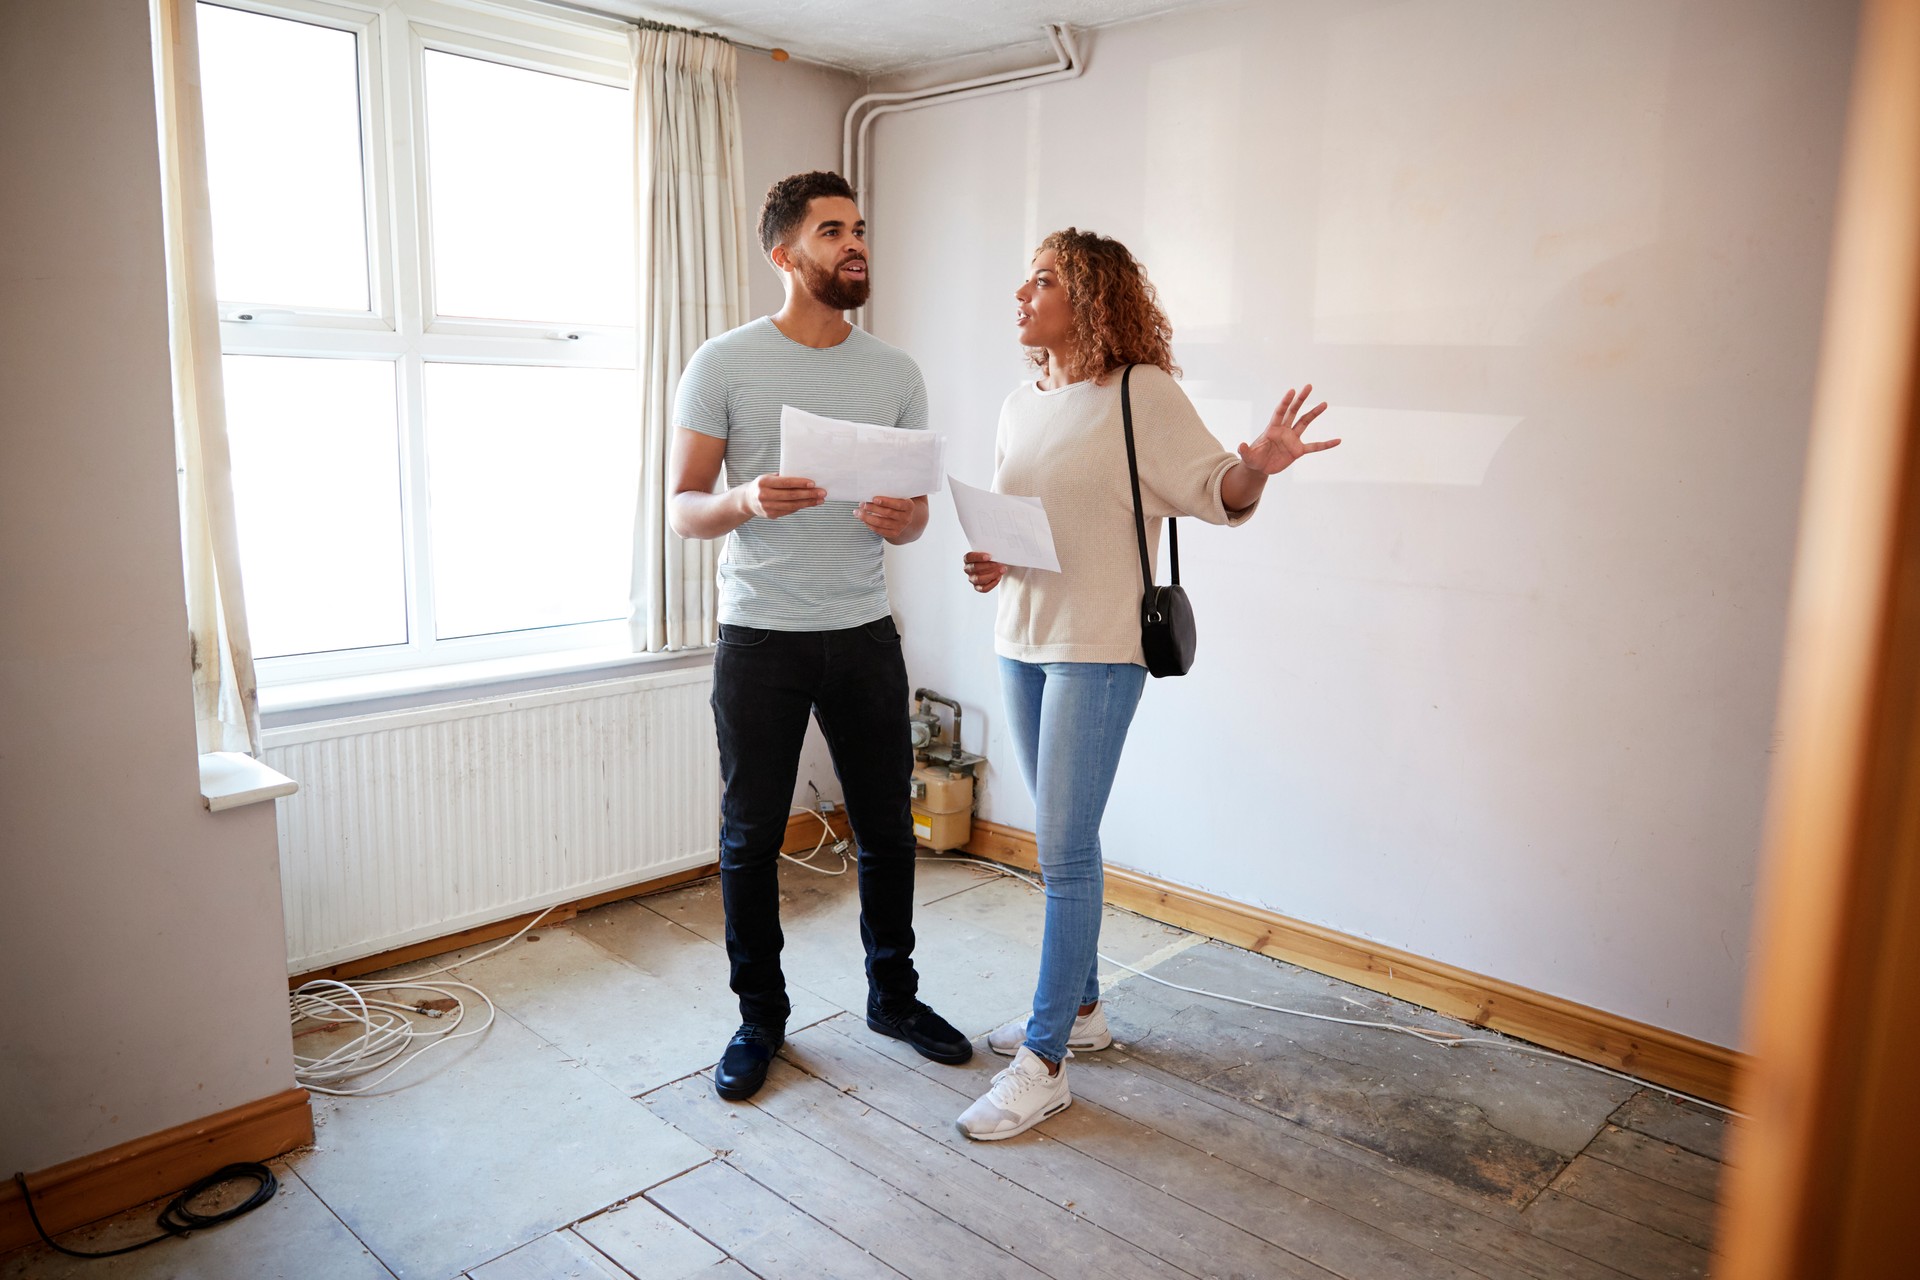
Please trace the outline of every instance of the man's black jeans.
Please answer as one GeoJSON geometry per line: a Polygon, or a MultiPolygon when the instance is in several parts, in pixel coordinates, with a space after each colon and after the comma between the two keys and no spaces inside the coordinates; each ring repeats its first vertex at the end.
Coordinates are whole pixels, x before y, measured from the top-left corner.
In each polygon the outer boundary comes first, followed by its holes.
{"type": "Polygon", "coordinates": [[[745,1022],[784,1026],[791,1008],[779,959],[784,940],[779,918],[778,852],[784,840],[809,713],[817,718],[833,758],[857,844],[862,936],[870,994],[890,1003],[915,998],[918,980],[911,959],[915,845],[909,795],[913,759],[907,716],[908,688],[899,634],[890,616],[860,626],[830,631],[784,632],[722,624],[714,665],[712,693],[723,785],[720,867],[732,985],[745,1022]]]}

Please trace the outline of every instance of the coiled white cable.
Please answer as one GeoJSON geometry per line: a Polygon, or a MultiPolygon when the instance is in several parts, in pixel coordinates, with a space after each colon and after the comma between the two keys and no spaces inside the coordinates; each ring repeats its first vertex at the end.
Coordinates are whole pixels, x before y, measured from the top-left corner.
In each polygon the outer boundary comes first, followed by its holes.
{"type": "Polygon", "coordinates": [[[296,1082],[312,1092],[334,1096],[367,1094],[437,1046],[484,1033],[493,1023],[498,1011],[482,989],[460,980],[421,981],[488,957],[520,939],[556,908],[550,906],[537,914],[512,936],[486,951],[400,980],[363,982],[332,979],[314,979],[289,992],[290,1019],[296,1030],[303,1021],[361,1026],[361,1032],[329,1053],[313,1057],[294,1053],[296,1082]],[[460,991],[472,993],[485,1007],[484,1020],[476,1027],[462,1031],[469,1009],[460,991]],[[410,1002],[376,997],[374,992],[421,991],[435,994],[410,1002]],[[430,1007],[427,1001],[436,997],[454,1001],[451,1011],[430,1007]],[[379,1076],[347,1086],[341,1083],[380,1070],[379,1076]],[[415,1021],[416,1017],[445,1023],[436,1027],[415,1021]]]}
{"type": "MultiPolygon", "coordinates": [[[[289,993],[290,1019],[297,1031],[303,1022],[359,1026],[359,1033],[328,1053],[315,1056],[294,1053],[296,1082],[313,1092],[337,1097],[369,1094],[436,1046],[482,1034],[492,1026],[498,1011],[484,991],[462,980],[422,981],[455,968],[451,962],[401,980],[363,982],[315,978],[289,993]],[[470,1007],[462,992],[469,993],[486,1008],[479,1025],[464,1030],[470,1007]],[[431,992],[412,1001],[384,998],[377,993],[431,992]],[[453,1001],[450,1011],[431,1006],[435,999],[453,1001]],[[371,1080],[360,1078],[379,1071],[371,1080]]],[[[782,858],[823,875],[844,875],[849,868],[848,840],[836,836],[827,818],[816,808],[793,806],[792,812],[809,812],[821,822],[822,834],[812,851],[801,857],[780,853],[782,858]],[[840,867],[835,871],[812,863],[826,849],[840,856],[840,867]]],[[[456,964],[470,965],[515,943],[555,909],[548,906],[504,942],[456,964]]]]}

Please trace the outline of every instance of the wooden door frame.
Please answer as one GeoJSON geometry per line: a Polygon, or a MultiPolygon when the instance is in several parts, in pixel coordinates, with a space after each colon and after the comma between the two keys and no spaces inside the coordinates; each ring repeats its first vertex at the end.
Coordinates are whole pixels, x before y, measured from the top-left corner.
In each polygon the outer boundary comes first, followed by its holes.
{"type": "Polygon", "coordinates": [[[1782,690],[1781,747],[1772,781],[1765,866],[1746,1014],[1751,1065],[1737,1089],[1745,1120],[1732,1141],[1719,1231],[1719,1275],[1761,1280],[1913,1274],[1912,1223],[1920,1113],[1909,1081],[1920,1045],[1920,799],[1920,450],[1915,449],[1920,371],[1920,0],[1869,0],[1863,4],[1782,690]]]}

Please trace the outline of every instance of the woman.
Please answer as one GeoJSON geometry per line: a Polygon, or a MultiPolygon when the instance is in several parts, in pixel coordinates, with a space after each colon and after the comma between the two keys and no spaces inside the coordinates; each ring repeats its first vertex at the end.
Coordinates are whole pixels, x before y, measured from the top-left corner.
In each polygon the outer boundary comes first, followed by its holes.
{"type": "Polygon", "coordinates": [[[1161,518],[1180,515],[1233,526],[1250,519],[1268,478],[1305,455],[1335,446],[1339,440],[1305,443],[1300,434],[1327,406],[1301,413],[1312,386],[1287,394],[1260,436],[1233,454],[1223,451],[1174,380],[1169,324],[1142,266],[1114,239],[1070,228],[1045,238],[1017,295],[1016,331],[1042,376],[1017,388],[1003,404],[996,442],[995,491],[1041,497],[1052,525],[1061,572],[1006,567],[978,551],[966,554],[963,569],[978,592],[1001,588],[995,635],[1007,712],[1023,774],[1036,803],[1038,853],[1047,888],[1041,966],[1032,1012],[991,1032],[989,1046],[1015,1060],[956,1122],[964,1136],[987,1141],[1012,1137],[1071,1104],[1063,1063],[1070,1050],[1096,1051],[1112,1044],[1098,996],[1097,955],[1104,884],[1098,828],[1146,675],[1140,640],[1140,570],[1121,409],[1122,372],[1128,367],[1141,492],[1150,546],[1157,554],[1161,518]]]}

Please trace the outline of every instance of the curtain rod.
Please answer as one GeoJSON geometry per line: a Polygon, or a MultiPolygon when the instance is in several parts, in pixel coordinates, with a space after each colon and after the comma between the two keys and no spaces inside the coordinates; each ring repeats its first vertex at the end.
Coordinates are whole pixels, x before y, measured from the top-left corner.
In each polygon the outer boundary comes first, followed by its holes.
{"type": "Polygon", "coordinates": [[[550,6],[615,21],[641,29],[689,34],[723,41],[737,48],[771,57],[775,62],[787,62],[790,57],[788,51],[782,48],[757,46],[714,33],[642,17],[629,17],[599,9],[588,4],[572,3],[567,0],[543,0],[550,6]]]}

